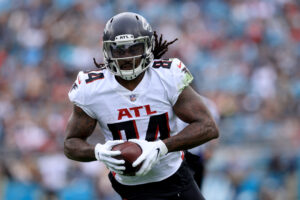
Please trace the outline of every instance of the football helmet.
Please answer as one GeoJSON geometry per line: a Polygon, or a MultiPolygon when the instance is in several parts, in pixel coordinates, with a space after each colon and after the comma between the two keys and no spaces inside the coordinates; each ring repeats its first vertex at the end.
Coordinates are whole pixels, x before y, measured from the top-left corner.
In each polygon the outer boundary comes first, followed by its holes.
{"type": "Polygon", "coordinates": [[[106,66],[114,75],[119,76],[123,79],[128,80],[134,79],[144,71],[148,68],[153,59],[153,52],[152,54],[154,38],[152,29],[150,25],[145,18],[138,14],[129,12],[125,12],[117,15],[111,18],[107,23],[104,30],[103,37],[103,47],[104,63],[106,66]],[[130,67],[122,67],[121,63],[127,62],[126,66],[130,65],[130,67]]]}

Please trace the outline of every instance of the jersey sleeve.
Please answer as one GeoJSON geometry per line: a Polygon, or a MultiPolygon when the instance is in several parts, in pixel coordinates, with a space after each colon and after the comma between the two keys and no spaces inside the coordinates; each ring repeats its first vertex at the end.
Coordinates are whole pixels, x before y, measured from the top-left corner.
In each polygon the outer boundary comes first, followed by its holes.
{"type": "Polygon", "coordinates": [[[86,77],[86,74],[82,71],[81,70],[78,74],[76,79],[72,86],[68,94],[69,100],[77,106],[81,108],[84,112],[92,118],[96,119],[96,117],[94,113],[89,107],[89,106],[86,101],[87,97],[86,90],[88,89],[85,81],[86,77]]]}
{"type": "Polygon", "coordinates": [[[174,58],[173,60],[172,58],[172,63],[170,69],[170,79],[168,82],[167,86],[168,86],[167,90],[168,96],[171,102],[172,106],[174,106],[179,96],[186,86],[187,87],[192,82],[193,78],[193,77],[186,66],[184,64],[182,61],[176,58],[174,58]]]}

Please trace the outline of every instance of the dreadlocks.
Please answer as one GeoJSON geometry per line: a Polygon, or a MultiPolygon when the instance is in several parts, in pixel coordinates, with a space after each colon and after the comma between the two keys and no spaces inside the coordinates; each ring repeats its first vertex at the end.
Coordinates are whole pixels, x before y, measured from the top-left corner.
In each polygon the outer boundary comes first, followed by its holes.
{"type": "MultiPolygon", "coordinates": [[[[179,39],[177,38],[169,42],[166,40],[163,41],[163,35],[161,34],[158,40],[158,36],[155,30],[154,33],[155,43],[154,48],[152,52],[154,56],[154,59],[160,59],[168,50],[168,46],[172,44],[176,41],[179,39]]],[[[105,64],[101,63],[97,63],[96,59],[94,57],[93,59],[94,63],[96,67],[101,69],[105,68],[105,64]]]]}
{"type": "Polygon", "coordinates": [[[97,63],[96,59],[94,58],[93,57],[93,61],[96,67],[100,69],[104,69],[105,68],[105,64],[103,63],[97,63]]]}
{"type": "Polygon", "coordinates": [[[168,50],[168,46],[172,44],[179,39],[177,38],[170,42],[166,42],[168,41],[166,40],[163,41],[163,35],[161,34],[159,39],[158,41],[158,36],[155,30],[154,32],[155,42],[155,46],[153,51],[154,59],[160,59],[168,50]]]}

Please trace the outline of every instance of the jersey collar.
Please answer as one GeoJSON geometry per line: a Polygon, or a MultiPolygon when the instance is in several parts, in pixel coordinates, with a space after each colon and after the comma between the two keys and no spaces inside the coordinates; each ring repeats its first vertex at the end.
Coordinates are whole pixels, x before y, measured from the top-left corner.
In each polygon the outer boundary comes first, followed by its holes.
{"type": "Polygon", "coordinates": [[[148,87],[150,84],[150,73],[148,68],[145,72],[144,76],[140,82],[135,89],[131,91],[124,87],[115,79],[114,75],[110,73],[109,78],[109,80],[111,84],[112,89],[119,93],[123,95],[130,95],[134,94],[138,95],[146,91],[148,87]]]}

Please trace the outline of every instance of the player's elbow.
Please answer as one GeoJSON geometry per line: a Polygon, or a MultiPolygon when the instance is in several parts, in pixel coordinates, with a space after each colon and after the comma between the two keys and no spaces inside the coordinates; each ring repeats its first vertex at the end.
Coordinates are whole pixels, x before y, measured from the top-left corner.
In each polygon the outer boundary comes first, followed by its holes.
{"type": "Polygon", "coordinates": [[[209,120],[206,122],[206,126],[208,138],[210,140],[215,139],[219,137],[219,132],[218,128],[216,124],[213,120],[209,120]]]}
{"type": "Polygon", "coordinates": [[[67,158],[72,159],[73,159],[72,154],[72,150],[70,149],[72,149],[70,145],[70,143],[68,139],[65,139],[64,142],[64,153],[67,158]]]}
{"type": "Polygon", "coordinates": [[[219,130],[216,125],[215,127],[212,134],[212,139],[217,139],[219,136],[219,130]]]}

